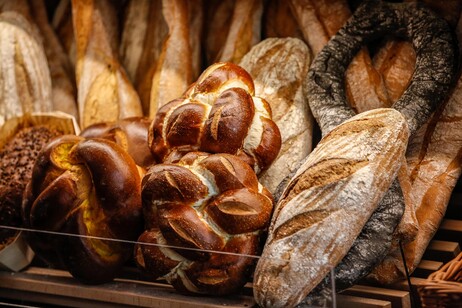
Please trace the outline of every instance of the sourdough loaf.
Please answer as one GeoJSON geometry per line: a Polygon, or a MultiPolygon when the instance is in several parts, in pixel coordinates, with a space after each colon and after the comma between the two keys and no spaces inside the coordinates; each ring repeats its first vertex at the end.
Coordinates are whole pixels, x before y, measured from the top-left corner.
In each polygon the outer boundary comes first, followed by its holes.
{"type": "Polygon", "coordinates": [[[264,99],[269,103],[272,111],[272,117],[281,132],[282,144],[278,157],[274,160],[270,167],[259,175],[259,181],[274,194],[281,181],[296,170],[300,165],[302,161],[312,150],[313,119],[303,89],[305,77],[308,71],[311,60],[310,50],[303,41],[293,38],[269,38],[256,45],[245,55],[240,64],[252,77],[255,85],[255,95],[264,99]]]}
{"type": "Polygon", "coordinates": [[[291,180],[276,206],[269,231],[269,235],[254,275],[254,294],[258,304],[267,307],[280,307],[293,306],[302,301],[324,277],[346,254],[396,176],[400,163],[399,158],[403,155],[407,145],[408,129],[405,121],[400,113],[392,109],[376,109],[356,116],[335,128],[323,138],[291,180]]]}

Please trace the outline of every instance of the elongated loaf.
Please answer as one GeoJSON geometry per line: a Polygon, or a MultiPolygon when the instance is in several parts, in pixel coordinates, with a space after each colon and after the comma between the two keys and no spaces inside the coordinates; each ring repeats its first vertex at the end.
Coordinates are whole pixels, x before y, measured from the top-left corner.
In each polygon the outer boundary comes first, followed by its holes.
{"type": "Polygon", "coordinates": [[[322,139],[290,182],[276,206],[269,231],[269,235],[254,275],[254,294],[258,304],[267,307],[290,307],[300,302],[346,254],[396,176],[400,163],[399,158],[405,153],[409,132],[405,121],[400,113],[392,109],[376,109],[356,116],[335,128],[322,139]]]}
{"type": "Polygon", "coordinates": [[[133,116],[142,116],[141,104],[138,95],[134,89],[118,59],[118,30],[115,9],[108,0],[74,0],[72,4],[72,13],[77,50],[76,77],[78,92],[78,103],[81,127],[84,128],[94,123],[110,121],[133,116]]]}
{"type": "Polygon", "coordinates": [[[240,64],[253,78],[255,86],[255,94],[268,102],[272,111],[272,117],[281,132],[282,144],[278,157],[273,161],[269,168],[259,175],[259,181],[274,194],[280,182],[299,167],[302,161],[312,151],[313,118],[309,109],[308,103],[303,91],[304,79],[308,71],[311,60],[310,50],[304,42],[295,38],[269,38],[256,45],[245,55],[240,64]]]}

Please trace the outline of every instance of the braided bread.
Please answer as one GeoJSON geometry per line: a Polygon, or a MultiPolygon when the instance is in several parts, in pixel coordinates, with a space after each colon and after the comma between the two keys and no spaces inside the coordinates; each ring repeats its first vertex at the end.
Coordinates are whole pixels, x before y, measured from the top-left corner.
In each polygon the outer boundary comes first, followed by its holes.
{"type": "Polygon", "coordinates": [[[175,162],[185,153],[193,151],[201,151],[211,153],[227,153],[236,155],[250,164],[257,174],[268,167],[278,154],[281,144],[281,136],[278,128],[271,118],[271,109],[269,105],[264,99],[253,96],[255,91],[253,81],[249,74],[242,68],[232,63],[216,63],[204,71],[196,82],[185,93],[183,97],[172,101],[160,108],[150,128],[148,139],[149,145],[157,161],[175,162]]]}
{"type": "Polygon", "coordinates": [[[254,258],[241,255],[256,255],[259,251],[261,235],[268,225],[272,210],[272,199],[268,190],[260,185],[254,172],[247,164],[237,157],[229,154],[210,154],[198,152],[189,152],[176,164],[159,164],[151,167],[142,182],[142,196],[146,230],[139,238],[135,250],[135,259],[138,265],[155,278],[165,277],[179,292],[190,293],[229,294],[238,290],[245,284],[254,263],[254,258]],[[190,249],[182,249],[177,247],[185,247],[190,249]]]}

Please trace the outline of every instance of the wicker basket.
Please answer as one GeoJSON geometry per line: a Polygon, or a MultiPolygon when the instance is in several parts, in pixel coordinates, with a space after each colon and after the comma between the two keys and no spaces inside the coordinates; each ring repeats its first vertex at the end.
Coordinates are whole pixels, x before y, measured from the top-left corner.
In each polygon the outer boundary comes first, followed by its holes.
{"type": "Polygon", "coordinates": [[[421,301],[422,307],[462,307],[462,251],[458,256],[446,264],[440,269],[430,275],[425,283],[418,287],[418,291],[421,301]]]}

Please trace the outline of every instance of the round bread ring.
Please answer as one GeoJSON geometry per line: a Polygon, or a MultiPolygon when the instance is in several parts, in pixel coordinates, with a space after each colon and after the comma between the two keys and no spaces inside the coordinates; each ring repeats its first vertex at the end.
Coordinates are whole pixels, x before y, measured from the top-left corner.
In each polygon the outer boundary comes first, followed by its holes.
{"type": "MultiPolygon", "coordinates": [[[[411,135],[428,120],[430,116],[445,100],[454,82],[456,73],[456,42],[449,26],[445,21],[419,3],[388,3],[380,1],[365,1],[355,12],[352,17],[326,45],[313,62],[307,78],[306,89],[311,110],[324,135],[328,134],[332,129],[354,115],[354,111],[347,103],[344,84],[344,76],[350,62],[363,45],[377,38],[390,33],[406,37],[412,41],[416,54],[416,67],[410,84],[401,97],[392,107],[401,112],[407,121],[411,135]]],[[[404,201],[399,184],[395,181],[355,242],[350,251],[336,268],[336,283],[338,290],[347,288],[366,275],[386,254],[390,247],[393,233],[404,211],[404,201]],[[384,220],[388,220],[384,229],[384,220]]],[[[312,294],[314,295],[322,289],[321,284],[312,294]]]]}

